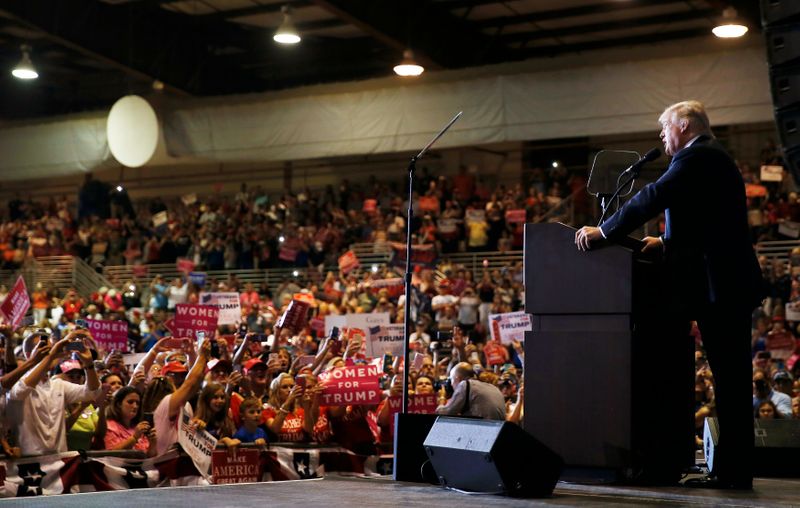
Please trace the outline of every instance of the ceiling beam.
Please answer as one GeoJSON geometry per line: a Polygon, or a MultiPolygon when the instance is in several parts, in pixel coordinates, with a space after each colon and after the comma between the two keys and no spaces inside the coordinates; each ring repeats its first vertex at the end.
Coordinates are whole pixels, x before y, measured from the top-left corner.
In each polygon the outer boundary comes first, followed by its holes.
{"type": "Polygon", "coordinates": [[[549,38],[556,38],[574,35],[581,35],[591,33],[625,30],[646,26],[669,24],[695,20],[704,15],[709,15],[714,11],[705,10],[701,11],[690,11],[640,18],[634,18],[618,21],[569,26],[558,28],[506,34],[499,36],[504,43],[526,42],[549,38]]]}
{"type": "Polygon", "coordinates": [[[534,12],[511,16],[505,16],[471,21],[475,26],[484,29],[524,23],[534,23],[542,21],[557,20],[573,17],[585,16],[622,11],[629,11],[634,12],[638,8],[674,4],[687,4],[686,0],[635,0],[623,2],[614,1],[562,9],[534,12]]]}
{"type": "Polygon", "coordinates": [[[505,53],[505,49],[499,45],[491,38],[474,29],[471,24],[455,17],[447,10],[440,8],[439,3],[429,0],[382,0],[378,2],[371,0],[313,0],[314,3],[348,23],[356,26],[367,34],[400,53],[407,48],[412,49],[420,63],[429,68],[456,68],[499,60],[498,53],[505,53]]]}

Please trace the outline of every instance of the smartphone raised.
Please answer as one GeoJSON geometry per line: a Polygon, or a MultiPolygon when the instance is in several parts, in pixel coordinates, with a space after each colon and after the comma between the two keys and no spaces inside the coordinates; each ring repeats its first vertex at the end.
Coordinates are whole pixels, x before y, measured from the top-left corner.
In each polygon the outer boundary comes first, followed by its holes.
{"type": "Polygon", "coordinates": [[[184,340],[180,338],[170,338],[164,342],[164,347],[166,347],[172,349],[182,349],[184,345],[184,340]]]}
{"type": "Polygon", "coordinates": [[[71,341],[67,343],[64,347],[64,351],[77,352],[82,352],[86,349],[85,345],[82,341],[79,340],[75,341],[71,341]]]}
{"type": "Polygon", "coordinates": [[[152,427],[154,426],[154,417],[153,419],[154,413],[152,412],[144,412],[142,415],[142,420],[146,422],[152,427]]]}
{"type": "Polygon", "coordinates": [[[305,389],[307,385],[307,379],[306,377],[301,375],[296,377],[296,382],[295,380],[296,385],[301,387],[301,388],[305,389]]]}

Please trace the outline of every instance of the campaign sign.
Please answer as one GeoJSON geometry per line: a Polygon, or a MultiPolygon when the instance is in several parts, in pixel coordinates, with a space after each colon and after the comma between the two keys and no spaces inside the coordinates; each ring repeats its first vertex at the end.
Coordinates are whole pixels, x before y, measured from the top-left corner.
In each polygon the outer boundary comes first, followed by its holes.
{"type": "Polygon", "coordinates": [[[404,356],[404,324],[391,324],[389,325],[382,325],[368,328],[367,340],[365,353],[367,357],[376,358],[388,353],[394,356],[404,356]]]}
{"type": "Polygon", "coordinates": [[[510,344],[514,341],[524,341],[525,334],[524,332],[533,330],[529,314],[520,311],[516,312],[499,314],[490,314],[489,316],[491,339],[496,341],[498,340],[504,344],[510,344]]]}
{"type": "Polygon", "coordinates": [[[149,265],[137,264],[139,265],[131,265],[131,271],[132,275],[136,277],[144,277],[148,274],[149,270],[149,265]]]}
{"type": "Polygon", "coordinates": [[[204,288],[206,284],[207,278],[207,273],[203,272],[190,272],[189,275],[189,279],[191,283],[200,288],[204,288]]]}
{"type": "Polygon", "coordinates": [[[506,222],[511,223],[524,223],[526,220],[526,209],[514,209],[512,210],[506,210],[505,216],[506,222]]]}
{"type": "Polygon", "coordinates": [[[178,258],[176,261],[176,270],[182,273],[187,274],[195,270],[195,263],[191,259],[183,258],[178,258]]]}
{"type": "Polygon", "coordinates": [[[382,373],[378,367],[373,365],[352,365],[333,369],[319,375],[319,381],[323,389],[320,403],[324,406],[372,405],[378,404],[381,400],[382,391],[379,383],[379,379],[382,373]]]}
{"type": "Polygon", "coordinates": [[[206,338],[213,338],[216,331],[218,321],[219,311],[216,307],[211,305],[189,304],[177,304],[174,320],[172,325],[173,335],[177,337],[182,337],[195,338],[196,332],[201,331],[206,332],[206,338]]]}
{"type": "MultiPolygon", "coordinates": [[[[431,394],[414,394],[409,396],[409,403],[408,412],[416,414],[434,414],[438,406],[437,393],[431,394]]],[[[390,415],[399,412],[402,408],[402,395],[392,395],[387,400],[389,407],[390,415]]]]}
{"type": "Polygon", "coordinates": [[[11,324],[13,328],[17,328],[30,306],[30,301],[25,282],[22,276],[19,276],[15,284],[0,307],[0,311],[4,316],[6,321],[11,324]]]}
{"type": "Polygon", "coordinates": [[[208,432],[204,430],[198,429],[191,425],[191,417],[185,408],[181,408],[180,423],[178,431],[178,441],[184,451],[189,455],[199,472],[205,477],[209,476],[209,471],[211,464],[212,456],[217,444],[217,439],[208,432]]]}
{"type": "Polygon", "coordinates": [[[128,323],[125,321],[113,321],[86,319],[87,327],[91,333],[96,343],[101,346],[107,351],[117,350],[123,352],[128,352],[128,323]]]}
{"type": "Polygon", "coordinates": [[[310,307],[308,302],[295,299],[292,299],[284,312],[279,318],[276,324],[276,326],[282,329],[288,329],[294,332],[301,330],[306,324],[308,320],[308,311],[310,307]]]}
{"type": "Polygon", "coordinates": [[[216,307],[219,311],[219,316],[217,324],[221,325],[236,324],[242,320],[241,309],[241,305],[239,293],[235,292],[225,292],[223,293],[200,293],[199,298],[199,303],[203,305],[208,305],[216,307]]]}
{"type": "Polygon", "coordinates": [[[212,455],[212,480],[214,484],[227,484],[259,482],[261,480],[260,475],[260,450],[252,448],[237,448],[232,454],[227,450],[215,450],[212,455]]]}
{"type": "Polygon", "coordinates": [[[484,347],[483,352],[486,358],[486,362],[488,366],[501,365],[507,362],[508,356],[506,348],[496,341],[488,341],[484,347]]]}
{"type": "Polygon", "coordinates": [[[340,272],[346,275],[351,271],[359,267],[360,263],[357,256],[352,250],[348,250],[348,251],[338,258],[338,264],[340,272]]]}
{"type": "Polygon", "coordinates": [[[325,315],[325,336],[329,335],[333,326],[337,326],[340,330],[346,327],[351,328],[359,328],[363,330],[367,330],[372,327],[391,324],[389,313],[350,313],[345,315],[325,315]]]}

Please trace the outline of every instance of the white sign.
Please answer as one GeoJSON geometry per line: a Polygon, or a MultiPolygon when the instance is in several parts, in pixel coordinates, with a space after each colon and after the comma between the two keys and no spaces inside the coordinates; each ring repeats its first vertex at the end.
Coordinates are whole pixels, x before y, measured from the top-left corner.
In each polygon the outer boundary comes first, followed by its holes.
{"type": "Polygon", "coordinates": [[[404,356],[404,324],[390,324],[377,326],[368,329],[367,334],[366,357],[377,358],[387,353],[393,356],[404,356]]]}
{"type": "Polygon", "coordinates": [[[219,311],[218,325],[238,324],[242,319],[241,312],[241,306],[239,293],[233,292],[227,292],[225,293],[201,293],[199,299],[199,303],[205,305],[211,305],[217,307],[219,311]]]}
{"type": "Polygon", "coordinates": [[[204,477],[208,478],[212,459],[213,452],[217,444],[217,439],[206,431],[195,428],[191,425],[191,417],[184,407],[182,408],[180,418],[178,436],[178,441],[182,448],[191,458],[198,470],[204,477]]]}
{"type": "Polygon", "coordinates": [[[526,312],[516,312],[500,314],[490,314],[489,319],[491,336],[492,340],[499,340],[504,344],[509,344],[516,340],[522,342],[525,337],[524,331],[532,331],[532,326],[530,316],[526,312]]]}
{"type": "Polygon", "coordinates": [[[783,179],[783,166],[779,165],[762,165],[760,168],[760,180],[763,182],[781,182],[783,179]]]}
{"type": "Polygon", "coordinates": [[[378,326],[383,326],[391,324],[389,313],[352,313],[344,315],[325,315],[325,336],[328,336],[333,326],[336,326],[341,329],[345,327],[352,328],[358,328],[364,331],[365,336],[369,329],[378,326]]]}

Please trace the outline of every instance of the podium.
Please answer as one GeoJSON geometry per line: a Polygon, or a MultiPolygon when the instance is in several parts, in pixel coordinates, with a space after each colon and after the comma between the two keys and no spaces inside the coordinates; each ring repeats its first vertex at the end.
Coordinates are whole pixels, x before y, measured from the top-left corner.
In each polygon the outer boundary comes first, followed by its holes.
{"type": "Polygon", "coordinates": [[[687,324],[670,313],[670,299],[659,260],[646,257],[640,252],[642,243],[631,238],[616,244],[602,242],[587,252],[579,252],[574,242],[575,228],[556,223],[525,225],[524,264],[525,310],[532,315],[533,331],[525,333],[525,363],[524,428],[562,457],[567,467],[622,482],[675,483],[694,460],[694,347],[687,324]]]}

